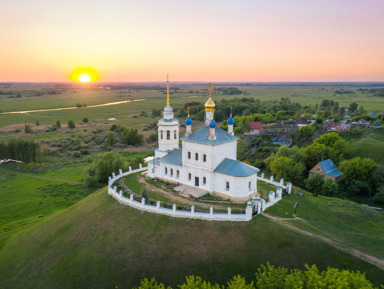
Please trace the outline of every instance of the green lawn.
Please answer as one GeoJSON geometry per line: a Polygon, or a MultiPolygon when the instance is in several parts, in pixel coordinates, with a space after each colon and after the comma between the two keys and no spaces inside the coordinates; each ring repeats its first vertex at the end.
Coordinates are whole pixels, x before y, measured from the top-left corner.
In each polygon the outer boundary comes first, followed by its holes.
{"type": "MultiPolygon", "coordinates": [[[[140,279],[146,277],[155,277],[159,281],[172,285],[183,282],[185,275],[196,274],[212,282],[226,283],[233,275],[240,274],[251,280],[257,268],[268,261],[272,264],[294,268],[303,268],[305,263],[317,264],[320,270],[324,269],[328,266],[367,272],[367,278],[378,284],[384,282],[384,275],[379,269],[335,249],[326,244],[294,232],[259,215],[250,222],[214,222],[173,218],[149,213],[144,213],[120,204],[103,189],[65,210],[55,214],[39,224],[30,227],[11,236],[0,252],[0,288],[116,288],[131,288],[137,285],[140,279]]],[[[289,203],[293,200],[287,199],[281,203],[289,203]]],[[[377,243],[383,243],[378,238],[377,243]]]]}

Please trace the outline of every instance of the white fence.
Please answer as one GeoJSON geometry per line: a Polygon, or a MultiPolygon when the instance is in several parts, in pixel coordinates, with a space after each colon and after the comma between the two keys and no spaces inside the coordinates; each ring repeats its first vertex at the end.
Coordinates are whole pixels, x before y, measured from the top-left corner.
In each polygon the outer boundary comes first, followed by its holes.
{"type": "MultiPolygon", "coordinates": [[[[127,175],[147,170],[149,168],[144,167],[140,164],[139,168],[134,170],[130,166],[128,171],[123,172],[120,168],[118,176],[114,172],[110,178],[109,176],[108,189],[108,194],[115,198],[115,199],[121,203],[143,211],[176,217],[221,221],[250,221],[253,215],[258,214],[282,199],[282,192],[283,186],[278,186],[277,189],[276,194],[271,191],[267,202],[263,199],[254,197],[247,204],[246,213],[236,214],[231,214],[231,208],[228,208],[228,213],[215,213],[212,207],[210,208],[210,212],[195,212],[194,206],[191,206],[190,211],[178,210],[176,204],[173,204],[172,209],[161,207],[160,201],[156,201],[156,205],[146,204],[144,198],[139,201],[134,200],[134,194],[130,194],[129,198],[125,197],[122,190],[118,191],[116,186],[112,186],[117,180],[127,175]]],[[[289,194],[291,186],[289,182],[284,188],[289,187],[289,194]]]]}

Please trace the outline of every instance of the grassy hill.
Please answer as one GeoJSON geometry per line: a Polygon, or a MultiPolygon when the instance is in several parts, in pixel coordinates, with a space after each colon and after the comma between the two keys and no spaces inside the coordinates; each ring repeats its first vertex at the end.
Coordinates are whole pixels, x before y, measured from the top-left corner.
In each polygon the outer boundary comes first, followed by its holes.
{"type": "MultiPolygon", "coordinates": [[[[116,288],[130,288],[138,284],[139,280],[144,277],[155,277],[166,284],[174,285],[183,281],[185,275],[194,274],[214,282],[224,283],[234,275],[240,274],[249,279],[253,278],[256,268],[268,261],[272,264],[295,268],[303,268],[305,263],[317,264],[320,269],[324,269],[328,266],[344,269],[366,271],[368,279],[378,284],[384,284],[384,273],[377,268],[336,249],[325,243],[286,228],[283,224],[277,223],[264,216],[258,216],[248,223],[222,222],[213,222],[179,219],[141,212],[120,204],[109,196],[104,189],[91,195],[72,206],[49,217],[40,223],[12,235],[0,252],[0,288],[116,288]]],[[[267,213],[277,215],[285,215],[297,197],[292,195],[281,201],[280,206],[272,207],[267,213]]],[[[308,210],[307,215],[323,207],[317,214],[327,214],[326,207],[316,204],[317,200],[308,210]]],[[[340,211],[337,217],[329,213],[329,219],[343,217],[346,211],[340,211]]],[[[376,221],[378,225],[383,224],[383,216],[378,215],[376,221]]],[[[347,216],[359,211],[352,206],[347,216]]],[[[303,198],[300,209],[306,206],[303,198]]],[[[379,236],[376,241],[382,243],[379,236]]],[[[384,229],[376,228],[377,232],[384,229]]],[[[312,200],[307,196],[307,202],[312,200]]]]}

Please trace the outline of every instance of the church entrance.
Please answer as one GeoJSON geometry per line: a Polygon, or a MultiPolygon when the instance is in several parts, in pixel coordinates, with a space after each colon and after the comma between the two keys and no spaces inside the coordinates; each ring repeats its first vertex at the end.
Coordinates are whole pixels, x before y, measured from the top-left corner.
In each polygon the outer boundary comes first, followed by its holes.
{"type": "Polygon", "coordinates": [[[195,186],[197,186],[198,188],[199,184],[199,177],[195,177],[195,186]]]}

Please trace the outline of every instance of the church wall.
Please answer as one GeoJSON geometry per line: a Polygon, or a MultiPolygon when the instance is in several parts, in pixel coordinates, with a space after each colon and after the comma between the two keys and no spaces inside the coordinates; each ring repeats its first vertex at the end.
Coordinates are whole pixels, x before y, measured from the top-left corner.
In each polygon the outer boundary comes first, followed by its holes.
{"type": "Polygon", "coordinates": [[[214,191],[220,194],[224,195],[228,195],[235,199],[242,200],[246,200],[251,193],[257,192],[257,174],[245,177],[236,177],[218,173],[214,173],[214,186],[215,190],[214,191]],[[229,182],[229,189],[226,188],[226,183],[229,182]],[[251,182],[251,187],[249,190],[249,182],[251,182]]]}
{"type": "Polygon", "coordinates": [[[236,160],[237,141],[235,141],[214,146],[183,141],[183,151],[182,158],[184,166],[192,168],[204,169],[209,171],[213,171],[225,158],[233,159],[236,160]],[[188,158],[188,152],[192,153],[191,154],[191,159],[188,158]],[[198,155],[198,160],[196,160],[195,156],[196,152],[198,155]],[[203,160],[204,155],[206,155],[206,161],[203,160]]]}

